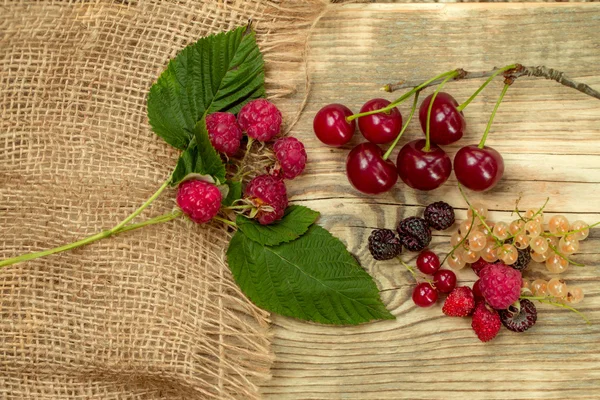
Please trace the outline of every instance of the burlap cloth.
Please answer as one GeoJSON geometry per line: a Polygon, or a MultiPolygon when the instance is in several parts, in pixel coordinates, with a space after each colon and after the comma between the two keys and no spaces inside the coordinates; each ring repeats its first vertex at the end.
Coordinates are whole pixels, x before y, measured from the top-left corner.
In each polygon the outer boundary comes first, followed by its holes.
{"type": "MultiPolygon", "coordinates": [[[[0,259],[57,246],[114,226],[147,199],[170,174],[178,154],[151,131],[146,120],[146,97],[148,89],[177,51],[206,34],[233,28],[253,18],[267,65],[268,93],[278,98],[298,88],[300,96],[303,89],[303,55],[306,33],[324,5],[318,1],[263,2],[259,1],[98,1],[84,2],[4,2],[0,11],[0,259]]],[[[0,269],[0,399],[152,399],[257,398],[259,384],[268,378],[272,357],[269,344],[268,314],[253,306],[238,290],[222,257],[229,235],[219,224],[200,227],[182,219],[164,225],[149,227],[72,251],[0,269]]],[[[174,209],[173,190],[168,191],[142,215],[143,219],[174,209]]]]}

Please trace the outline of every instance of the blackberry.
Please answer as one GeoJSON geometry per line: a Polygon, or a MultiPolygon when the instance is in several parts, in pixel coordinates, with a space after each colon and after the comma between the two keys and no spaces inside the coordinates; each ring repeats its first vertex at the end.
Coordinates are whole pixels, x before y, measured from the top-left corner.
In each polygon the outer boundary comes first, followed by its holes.
{"type": "Polygon", "coordinates": [[[524,299],[520,299],[520,310],[518,313],[512,306],[505,310],[498,310],[502,324],[508,329],[514,332],[523,332],[532,327],[537,322],[537,311],[535,305],[530,300],[524,299]]]}
{"type": "Polygon", "coordinates": [[[369,250],[375,260],[389,260],[399,255],[402,250],[402,244],[394,232],[389,229],[374,229],[368,238],[369,250]]]}
{"type": "Polygon", "coordinates": [[[424,218],[427,222],[430,227],[436,230],[443,230],[447,229],[453,225],[455,221],[455,216],[454,209],[448,204],[442,201],[438,201],[427,206],[424,211],[424,218]]]}
{"type": "Polygon", "coordinates": [[[407,217],[398,224],[397,231],[403,246],[410,251],[421,251],[429,245],[432,236],[431,231],[425,219],[417,217],[407,217]]]}

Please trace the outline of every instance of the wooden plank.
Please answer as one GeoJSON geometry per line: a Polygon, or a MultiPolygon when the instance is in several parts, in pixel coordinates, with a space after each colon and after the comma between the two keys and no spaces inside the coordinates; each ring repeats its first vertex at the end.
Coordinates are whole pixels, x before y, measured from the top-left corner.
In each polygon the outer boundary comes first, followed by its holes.
{"type": "MultiPolygon", "coordinates": [[[[344,160],[349,149],[363,139],[359,134],[343,149],[330,149],[321,145],[312,134],[312,119],[317,110],[327,103],[340,102],[357,111],[366,100],[375,97],[395,98],[397,94],[384,94],[377,89],[384,84],[402,79],[424,79],[459,66],[471,70],[484,70],[514,62],[554,67],[599,89],[600,41],[600,4],[489,3],[481,4],[363,4],[332,7],[317,26],[311,38],[310,68],[313,90],[306,110],[294,133],[307,144],[310,161],[305,175],[288,184],[294,202],[318,209],[323,215],[321,222],[343,240],[377,281],[389,309],[398,317],[396,321],[379,322],[358,327],[336,328],[304,323],[274,316],[273,345],[276,357],[272,379],[263,389],[265,399],[338,399],[513,398],[576,399],[597,397],[600,389],[600,293],[598,276],[600,233],[594,231],[575,258],[590,266],[570,269],[563,277],[570,283],[582,286],[587,294],[581,308],[593,322],[588,327],[575,314],[548,306],[541,306],[538,325],[526,334],[514,334],[504,329],[492,343],[481,344],[470,329],[470,320],[444,317],[439,306],[428,309],[417,309],[410,299],[412,284],[410,276],[394,262],[374,263],[369,256],[365,243],[372,227],[393,227],[403,216],[420,215],[424,205],[442,198],[457,207],[460,219],[466,214],[453,177],[444,187],[429,193],[418,193],[399,183],[391,193],[375,197],[362,195],[351,188],[344,174],[344,160]]],[[[600,102],[547,80],[521,78],[509,91],[499,111],[488,143],[503,153],[507,168],[503,181],[493,192],[471,195],[472,200],[483,200],[492,211],[492,219],[509,221],[517,196],[524,208],[540,206],[549,195],[548,214],[563,213],[571,219],[600,220],[600,102]]],[[[465,112],[469,129],[460,144],[445,147],[452,158],[460,145],[478,142],[502,85],[495,81],[465,112]]],[[[447,88],[459,101],[465,101],[481,81],[452,82],[447,88]]],[[[449,249],[448,232],[436,233],[432,247],[441,254],[449,249]]],[[[459,272],[460,282],[471,284],[476,277],[469,269],[459,272]]],[[[406,140],[422,136],[418,122],[412,122],[406,140]]],[[[545,276],[545,267],[537,265],[525,274],[533,278],[545,276]]],[[[290,110],[299,104],[300,96],[285,106],[290,110]]],[[[400,107],[405,117],[408,113],[409,104],[400,107]]]]}

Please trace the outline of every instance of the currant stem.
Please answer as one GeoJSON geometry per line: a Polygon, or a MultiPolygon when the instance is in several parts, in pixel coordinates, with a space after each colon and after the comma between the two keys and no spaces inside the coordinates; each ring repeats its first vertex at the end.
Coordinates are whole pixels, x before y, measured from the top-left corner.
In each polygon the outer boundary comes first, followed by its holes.
{"type": "Polygon", "coordinates": [[[559,233],[548,233],[544,232],[540,235],[542,236],[547,237],[560,237],[577,233],[581,232],[585,230],[590,229],[599,225],[600,225],[600,221],[577,230],[575,230],[566,232],[561,234],[559,233]]]}
{"type": "Polygon", "coordinates": [[[471,225],[465,235],[458,244],[454,246],[450,252],[445,256],[440,265],[444,265],[444,264],[449,256],[453,255],[457,248],[459,248],[467,239],[470,233],[473,228],[475,219],[475,215],[474,214],[471,221],[471,225]]]}
{"type": "Polygon", "coordinates": [[[505,83],[505,84],[493,110],[482,138],[478,146],[478,148],[483,149],[485,145],[486,140],[494,119],[497,111],[511,83],[505,83]]]}
{"type": "Polygon", "coordinates": [[[551,305],[562,308],[567,309],[575,313],[585,320],[587,324],[591,324],[591,322],[584,314],[573,307],[569,306],[565,304],[556,302],[551,300],[547,297],[531,296],[521,295],[520,297],[521,299],[536,300],[542,303],[551,305]]]}
{"type": "Polygon", "coordinates": [[[461,194],[463,198],[472,212],[473,214],[473,222],[475,217],[476,216],[485,227],[498,245],[501,245],[505,242],[499,238],[494,234],[492,230],[486,222],[485,220],[476,209],[472,206],[465,193],[460,183],[458,183],[458,187],[461,194]]]}
{"type": "Polygon", "coordinates": [[[495,77],[502,73],[517,67],[517,64],[512,64],[493,71],[489,78],[473,93],[469,99],[462,104],[457,107],[457,110],[460,111],[464,110],[477,96],[495,77]]]}
{"type": "Polygon", "coordinates": [[[554,246],[550,243],[548,243],[549,246],[552,251],[565,260],[571,264],[581,267],[585,267],[585,264],[580,263],[573,261],[563,254],[554,246]]]}
{"type": "Polygon", "coordinates": [[[458,75],[458,72],[455,71],[454,73],[446,77],[438,86],[434,92],[430,101],[427,114],[426,125],[426,144],[422,151],[429,152],[430,150],[430,121],[432,108],[435,100],[438,94],[448,80],[458,75]]]}
{"type": "Polygon", "coordinates": [[[418,100],[419,94],[421,92],[416,92],[410,114],[406,122],[402,128],[400,132],[384,155],[383,158],[384,161],[388,159],[394,149],[405,131],[407,128],[415,112],[418,100]]]}
{"type": "Polygon", "coordinates": [[[122,227],[117,230],[112,229],[101,232],[78,241],[51,249],[38,252],[25,254],[1,261],[0,262],[0,268],[21,262],[28,261],[54,254],[70,250],[87,245],[102,239],[106,238],[125,232],[137,229],[149,225],[166,222],[176,218],[182,215],[181,211],[162,215],[140,223],[122,227]]]}
{"type": "Polygon", "coordinates": [[[385,107],[377,110],[373,110],[361,113],[356,114],[346,117],[346,121],[350,122],[355,119],[361,117],[376,114],[382,112],[386,112],[392,109],[417,92],[428,86],[433,82],[439,79],[445,78],[449,75],[458,76],[459,72],[458,70],[452,70],[447,72],[440,74],[429,80],[424,82],[417,86],[416,86],[385,107]]]}

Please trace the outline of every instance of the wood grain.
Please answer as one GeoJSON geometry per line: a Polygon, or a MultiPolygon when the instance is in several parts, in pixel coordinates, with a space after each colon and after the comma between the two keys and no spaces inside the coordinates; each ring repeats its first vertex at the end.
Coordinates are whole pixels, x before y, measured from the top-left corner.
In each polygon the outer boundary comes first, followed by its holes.
{"type": "MultiPolygon", "coordinates": [[[[516,62],[553,67],[600,89],[600,34],[600,4],[489,3],[483,4],[380,4],[333,6],[319,23],[311,37],[309,65],[313,88],[307,108],[293,134],[305,141],[310,159],[306,174],[288,185],[294,202],[322,211],[321,223],[343,240],[378,282],[384,301],[398,319],[355,327],[335,328],[303,323],[283,317],[274,317],[273,346],[276,357],[272,380],[262,389],[265,399],[475,399],[510,398],[579,399],[600,398],[600,347],[599,230],[593,231],[574,258],[589,265],[583,268],[572,267],[564,276],[568,283],[584,287],[586,297],[580,308],[593,322],[587,326],[575,314],[549,306],[540,306],[538,324],[526,334],[514,334],[504,329],[492,343],[481,344],[471,331],[469,319],[444,317],[439,306],[418,310],[409,298],[413,284],[409,275],[394,262],[373,262],[365,246],[372,227],[393,227],[401,217],[421,214],[425,204],[442,199],[457,207],[459,219],[465,218],[465,205],[458,192],[454,175],[444,187],[430,193],[418,193],[400,183],[391,193],[375,197],[363,196],[351,188],[344,174],[344,160],[349,149],[363,139],[359,134],[343,149],[324,148],[312,135],[312,117],[321,106],[338,101],[357,111],[366,100],[375,97],[396,98],[400,93],[386,94],[377,90],[384,84],[402,79],[426,78],[457,67],[473,70],[483,70],[516,62]]],[[[509,221],[516,200],[520,195],[522,208],[539,207],[549,196],[548,215],[559,213],[591,222],[600,221],[600,102],[546,80],[521,78],[510,89],[498,113],[488,143],[503,154],[507,169],[501,184],[490,193],[470,194],[471,200],[481,200],[492,210],[491,219],[509,221]]],[[[460,145],[478,142],[501,87],[501,81],[493,83],[466,110],[468,129],[460,144],[445,147],[452,158],[460,145]]],[[[446,86],[459,101],[465,101],[481,82],[466,81],[446,86]]],[[[449,249],[449,232],[435,233],[432,249],[443,254],[449,249]]],[[[418,122],[413,121],[402,143],[422,135],[418,122]]],[[[546,276],[545,267],[536,264],[525,275],[531,278],[546,276]]],[[[459,272],[460,283],[471,284],[476,276],[468,269],[459,272]]],[[[287,105],[291,111],[301,100],[297,99],[287,105]]],[[[407,116],[409,104],[401,106],[402,113],[407,116]]],[[[408,261],[415,255],[405,254],[408,261]]]]}

